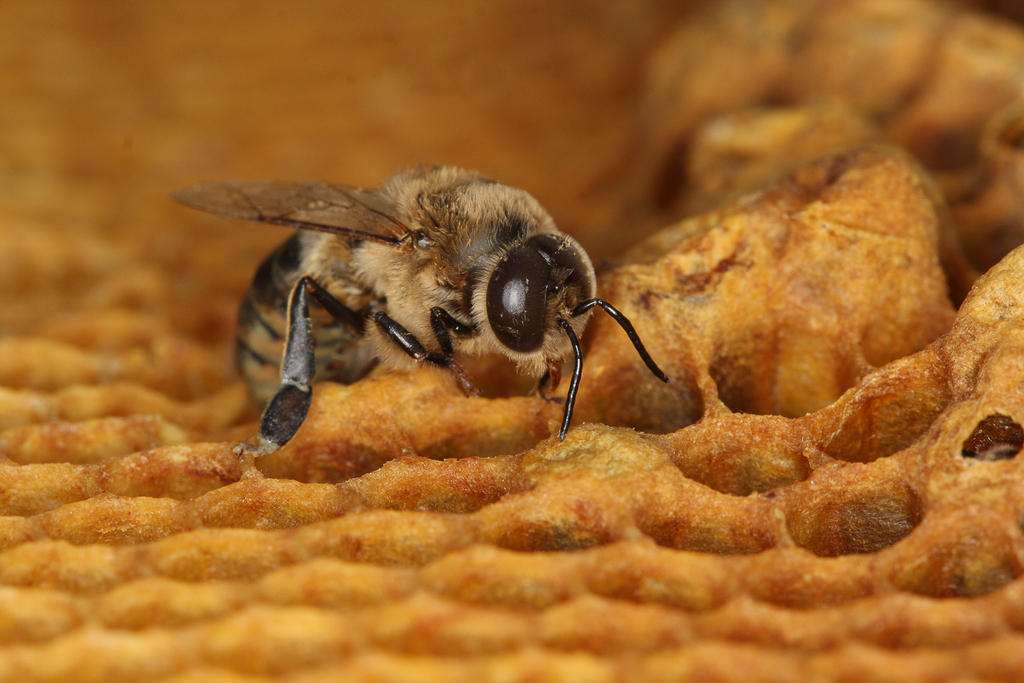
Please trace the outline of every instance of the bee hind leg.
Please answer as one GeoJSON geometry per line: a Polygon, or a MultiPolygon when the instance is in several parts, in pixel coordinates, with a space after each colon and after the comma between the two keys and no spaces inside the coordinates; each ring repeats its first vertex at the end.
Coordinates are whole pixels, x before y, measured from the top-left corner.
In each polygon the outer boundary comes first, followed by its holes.
{"type": "Polygon", "coordinates": [[[256,449],[257,455],[266,455],[276,450],[291,439],[304,421],[310,407],[312,396],[311,385],[315,374],[314,341],[309,310],[309,294],[335,318],[352,326],[355,330],[362,332],[365,322],[363,318],[336,299],[311,277],[305,275],[293,288],[288,299],[287,334],[284,355],[281,367],[281,383],[264,410],[261,418],[256,449]]]}
{"type": "MultiPolygon", "coordinates": [[[[380,329],[392,342],[413,359],[451,370],[464,393],[470,396],[479,395],[479,390],[472,384],[461,366],[454,360],[452,341],[448,333],[451,324],[447,321],[435,322],[440,316],[433,311],[444,310],[436,308],[432,310],[431,324],[443,352],[428,351],[417,338],[400,324],[383,312],[378,312],[372,317],[380,329]]],[[[462,326],[452,319],[455,324],[462,326]]]]}

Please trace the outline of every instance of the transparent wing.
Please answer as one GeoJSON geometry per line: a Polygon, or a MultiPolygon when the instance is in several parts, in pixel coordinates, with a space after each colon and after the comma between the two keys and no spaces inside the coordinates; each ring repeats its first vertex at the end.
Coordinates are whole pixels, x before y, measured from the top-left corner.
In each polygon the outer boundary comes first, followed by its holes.
{"type": "Polygon", "coordinates": [[[323,182],[309,183],[269,181],[209,181],[190,186],[172,193],[172,198],[190,207],[217,214],[254,221],[283,225],[296,228],[340,234],[357,239],[368,239],[395,244],[400,242],[411,230],[396,217],[397,209],[391,201],[375,192],[347,185],[323,182]]]}

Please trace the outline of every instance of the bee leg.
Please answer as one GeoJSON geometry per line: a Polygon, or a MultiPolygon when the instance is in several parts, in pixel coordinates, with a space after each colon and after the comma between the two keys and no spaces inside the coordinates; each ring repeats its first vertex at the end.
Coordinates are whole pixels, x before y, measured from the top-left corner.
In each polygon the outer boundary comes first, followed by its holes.
{"type": "Polygon", "coordinates": [[[431,327],[444,355],[451,358],[454,354],[453,341],[451,337],[451,332],[460,337],[469,337],[474,333],[474,329],[460,322],[443,308],[434,306],[431,310],[431,327]]]}
{"type": "Polygon", "coordinates": [[[545,372],[538,381],[535,391],[542,399],[548,402],[563,405],[565,404],[565,399],[548,395],[545,388],[551,379],[551,375],[550,371],[545,371],[545,372]]]}
{"type": "Polygon", "coordinates": [[[310,295],[334,317],[361,332],[366,324],[364,318],[337,300],[312,278],[307,276],[300,279],[290,293],[288,302],[287,333],[284,355],[281,367],[281,384],[265,408],[261,419],[256,450],[258,455],[266,455],[276,450],[291,439],[304,421],[311,403],[312,393],[311,385],[315,372],[314,344],[308,301],[310,295]]]}
{"type": "Polygon", "coordinates": [[[477,396],[480,392],[470,381],[462,368],[454,359],[454,344],[451,336],[451,332],[460,337],[469,337],[474,333],[474,329],[460,322],[444,309],[440,307],[433,307],[431,311],[431,328],[443,354],[449,363],[448,368],[452,370],[466,395],[477,396]]]}
{"type": "Polygon", "coordinates": [[[311,277],[305,276],[300,281],[313,295],[317,303],[335,319],[347,325],[357,334],[361,335],[365,332],[366,317],[348,307],[337,299],[315,280],[311,277]]]}
{"type": "MultiPolygon", "coordinates": [[[[478,395],[478,391],[469,381],[464,372],[452,356],[427,350],[417,338],[400,324],[382,311],[374,314],[373,318],[378,327],[392,342],[413,359],[428,362],[434,365],[451,370],[455,376],[464,392],[468,395],[478,395]]],[[[450,337],[447,344],[451,347],[450,337]]]]}

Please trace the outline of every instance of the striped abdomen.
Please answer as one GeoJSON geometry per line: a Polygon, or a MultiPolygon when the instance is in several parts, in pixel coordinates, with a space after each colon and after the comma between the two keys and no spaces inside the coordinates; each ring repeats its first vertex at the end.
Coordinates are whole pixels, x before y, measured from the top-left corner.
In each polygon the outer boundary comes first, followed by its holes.
{"type": "MultiPolygon", "coordinates": [[[[287,331],[287,305],[290,292],[303,275],[311,275],[336,298],[352,310],[364,315],[373,300],[373,296],[346,273],[348,245],[335,236],[298,232],[280,245],[259,266],[239,308],[236,342],[236,359],[240,371],[247,382],[254,400],[263,406],[280,386],[280,368],[287,331]],[[324,240],[333,240],[328,251],[333,258],[326,268],[322,258],[317,257],[324,240]]],[[[316,379],[351,383],[364,375],[373,365],[373,352],[365,345],[357,343],[363,338],[362,330],[334,319],[314,302],[309,308],[315,343],[316,379]]]]}

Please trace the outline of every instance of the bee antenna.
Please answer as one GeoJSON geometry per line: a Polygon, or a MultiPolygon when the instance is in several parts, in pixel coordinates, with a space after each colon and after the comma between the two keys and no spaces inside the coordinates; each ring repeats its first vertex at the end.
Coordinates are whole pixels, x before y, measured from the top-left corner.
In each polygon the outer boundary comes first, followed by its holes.
{"type": "Polygon", "coordinates": [[[571,326],[566,320],[558,317],[557,321],[567,335],[574,354],[574,366],[565,402],[562,424],[559,433],[559,441],[563,441],[567,433],[573,412],[582,372],[582,353],[578,339],[571,326]]]}
{"type": "MultiPolygon", "coordinates": [[[[572,317],[576,317],[588,311],[595,306],[599,306],[615,320],[624,331],[649,370],[661,381],[668,383],[669,379],[650,356],[628,318],[605,300],[598,298],[593,298],[580,303],[572,312],[572,317]]],[[[574,336],[570,339],[575,341],[574,336]]],[[[575,374],[574,379],[578,382],[575,374]]],[[[564,321],[559,320],[560,324],[564,321]]]]}

